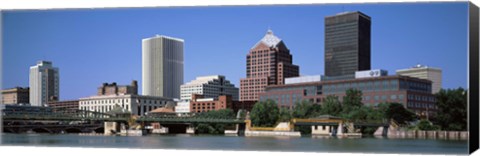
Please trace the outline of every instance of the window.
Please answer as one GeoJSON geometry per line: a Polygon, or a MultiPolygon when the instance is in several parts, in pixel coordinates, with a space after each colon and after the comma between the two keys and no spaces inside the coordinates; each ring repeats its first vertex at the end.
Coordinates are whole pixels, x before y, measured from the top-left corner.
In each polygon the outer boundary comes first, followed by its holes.
{"type": "Polygon", "coordinates": [[[397,98],[397,96],[395,95],[391,95],[390,98],[392,100],[396,100],[397,98]]]}
{"type": "Polygon", "coordinates": [[[382,95],[381,98],[383,100],[387,100],[387,96],[386,95],[382,95]]]}
{"type": "Polygon", "coordinates": [[[374,90],[376,91],[380,91],[381,87],[381,86],[380,82],[376,81],[374,84],[374,90]]]}
{"type": "Polygon", "coordinates": [[[384,80],[382,81],[383,85],[383,90],[388,90],[389,89],[388,82],[387,80],[384,80]]]}

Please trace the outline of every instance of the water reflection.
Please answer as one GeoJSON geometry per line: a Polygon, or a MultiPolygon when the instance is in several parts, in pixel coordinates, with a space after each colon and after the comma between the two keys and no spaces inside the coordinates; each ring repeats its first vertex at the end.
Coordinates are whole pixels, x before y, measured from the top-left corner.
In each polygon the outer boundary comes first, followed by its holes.
{"type": "Polygon", "coordinates": [[[145,148],[168,149],[189,149],[212,150],[239,150],[262,151],[291,151],[314,152],[345,152],[408,153],[426,153],[449,154],[466,154],[468,150],[468,142],[464,140],[426,139],[400,138],[373,137],[351,138],[343,138],[328,136],[319,136],[289,137],[284,136],[270,137],[252,137],[234,136],[212,135],[192,135],[188,134],[166,135],[151,135],[135,137],[127,136],[112,136],[73,134],[50,135],[46,134],[4,134],[2,138],[2,144],[13,145],[56,146],[70,146],[93,147],[116,148],[145,148]]]}

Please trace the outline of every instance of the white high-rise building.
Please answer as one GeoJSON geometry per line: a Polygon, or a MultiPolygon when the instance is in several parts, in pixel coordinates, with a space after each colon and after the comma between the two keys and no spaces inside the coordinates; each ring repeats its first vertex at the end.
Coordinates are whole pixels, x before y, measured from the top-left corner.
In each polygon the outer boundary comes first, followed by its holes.
{"type": "Polygon", "coordinates": [[[211,76],[206,76],[198,77],[194,80],[183,85],[181,85],[181,99],[184,100],[191,100],[192,93],[193,94],[200,94],[204,96],[206,98],[218,98],[218,96],[223,95],[230,95],[232,96],[232,100],[238,101],[239,99],[239,89],[234,86],[234,85],[230,83],[230,81],[225,79],[225,76],[219,75],[215,75],[211,76]]]}
{"type": "Polygon", "coordinates": [[[32,106],[45,106],[50,101],[54,101],[59,99],[59,69],[52,66],[52,62],[46,61],[38,61],[36,65],[30,67],[29,83],[30,89],[29,94],[30,102],[32,106]]]}
{"type": "Polygon", "coordinates": [[[155,37],[147,38],[142,40],[142,94],[150,96],[158,96],[170,98],[180,98],[180,87],[183,83],[184,51],[184,40],[176,38],[160,35],[156,35],[155,37]]]}
{"type": "Polygon", "coordinates": [[[145,115],[145,113],[164,106],[170,101],[174,101],[172,99],[155,96],[148,96],[129,94],[121,94],[119,95],[98,95],[82,98],[79,99],[79,110],[85,110],[106,113],[112,110],[116,105],[121,107],[123,111],[130,112],[135,115],[141,116],[145,115]]]}
{"type": "Polygon", "coordinates": [[[442,70],[439,68],[435,68],[422,65],[419,64],[411,68],[397,70],[396,73],[397,75],[401,75],[425,79],[432,81],[432,93],[436,93],[441,90],[442,84],[442,70]]]}

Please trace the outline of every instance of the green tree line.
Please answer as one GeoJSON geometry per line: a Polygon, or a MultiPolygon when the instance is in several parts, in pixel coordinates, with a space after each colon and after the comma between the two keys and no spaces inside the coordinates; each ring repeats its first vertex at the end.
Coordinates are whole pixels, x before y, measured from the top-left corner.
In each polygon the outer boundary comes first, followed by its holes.
{"type": "MultiPolygon", "coordinates": [[[[389,121],[391,118],[401,125],[409,125],[413,120],[418,122],[414,125],[410,125],[409,129],[426,130],[442,130],[465,131],[467,128],[467,91],[462,88],[442,90],[435,94],[436,104],[438,108],[437,115],[429,117],[429,120],[425,119],[421,119],[416,114],[405,108],[403,104],[397,103],[381,103],[375,106],[365,106],[362,102],[362,91],[354,89],[348,89],[341,102],[337,96],[329,95],[323,100],[321,104],[315,104],[307,100],[297,101],[292,109],[285,108],[281,108],[272,100],[260,101],[256,103],[249,114],[252,122],[253,126],[266,127],[272,127],[281,122],[287,122],[294,118],[313,118],[322,115],[330,115],[340,117],[355,122],[378,122],[389,121]]],[[[194,124],[198,133],[223,134],[226,126],[233,126],[222,124],[194,124]]],[[[235,114],[230,108],[225,110],[211,111],[199,114],[200,117],[217,118],[234,118],[235,114]]],[[[310,127],[302,127],[300,126],[295,129],[304,133],[310,133],[310,127]]],[[[367,130],[370,134],[374,129],[367,130]]]]}

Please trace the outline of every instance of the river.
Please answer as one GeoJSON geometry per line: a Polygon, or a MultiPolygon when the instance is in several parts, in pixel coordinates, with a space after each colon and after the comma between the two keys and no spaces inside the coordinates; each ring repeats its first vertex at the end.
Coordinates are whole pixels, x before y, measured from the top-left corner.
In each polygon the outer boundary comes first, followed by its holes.
{"type": "Polygon", "coordinates": [[[344,152],[381,153],[442,154],[468,154],[468,141],[464,140],[421,139],[394,139],[367,137],[359,138],[320,138],[308,136],[298,137],[254,137],[234,136],[212,135],[189,135],[185,134],[169,135],[124,136],[105,136],[101,135],[91,136],[87,136],[76,134],[19,134],[3,133],[2,138],[2,145],[64,147],[91,147],[114,148],[142,148],[165,149],[204,150],[229,150],[252,151],[282,151],[305,152],[344,152]]]}

